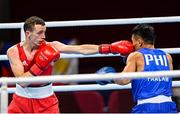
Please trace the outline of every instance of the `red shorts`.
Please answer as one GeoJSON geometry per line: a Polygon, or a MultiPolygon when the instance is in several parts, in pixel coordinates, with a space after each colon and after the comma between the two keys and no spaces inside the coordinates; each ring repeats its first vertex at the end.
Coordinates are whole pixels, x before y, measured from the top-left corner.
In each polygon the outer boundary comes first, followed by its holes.
{"type": "Polygon", "coordinates": [[[55,94],[52,95],[46,98],[36,99],[38,98],[27,98],[19,96],[15,94],[13,95],[13,99],[10,104],[8,108],[8,113],[60,113],[58,104],[58,100],[56,96],[55,95],[55,94]]]}

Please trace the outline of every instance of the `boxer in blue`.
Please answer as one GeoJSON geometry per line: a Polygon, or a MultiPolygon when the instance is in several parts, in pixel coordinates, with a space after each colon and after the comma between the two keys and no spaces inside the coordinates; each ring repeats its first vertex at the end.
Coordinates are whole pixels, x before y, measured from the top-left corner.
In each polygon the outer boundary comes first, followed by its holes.
{"type": "MultiPolygon", "coordinates": [[[[132,109],[132,113],[176,113],[177,111],[175,102],[173,102],[171,98],[172,94],[172,78],[170,77],[165,77],[161,76],[163,77],[146,78],[140,79],[124,79],[114,80],[116,84],[125,85],[131,83],[132,87],[132,91],[134,100],[138,104],[132,109]]],[[[132,38],[131,36],[132,41],[135,51],[130,54],[127,59],[125,68],[124,68],[123,72],[144,72],[169,70],[173,70],[172,59],[171,55],[161,50],[155,49],[154,42],[155,44],[156,35],[153,27],[149,25],[145,24],[141,24],[136,26],[135,26],[132,31],[132,38]]]]}

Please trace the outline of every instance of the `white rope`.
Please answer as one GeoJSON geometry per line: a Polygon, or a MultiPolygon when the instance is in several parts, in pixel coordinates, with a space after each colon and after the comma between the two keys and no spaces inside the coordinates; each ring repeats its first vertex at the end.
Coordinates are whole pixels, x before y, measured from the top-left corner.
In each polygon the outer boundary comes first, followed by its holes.
{"type": "Polygon", "coordinates": [[[0,29],[20,29],[21,27],[24,23],[20,22],[21,23],[0,23],[0,29]]]}
{"type": "MultiPolygon", "coordinates": [[[[125,85],[109,84],[105,85],[93,84],[88,84],[84,85],[67,85],[57,86],[53,86],[53,90],[56,92],[61,92],[76,91],[86,91],[101,90],[118,90],[127,89],[131,89],[131,84],[125,85]]],[[[172,84],[173,87],[180,87],[180,81],[173,81],[172,84]]],[[[13,87],[9,88],[8,89],[8,93],[13,93],[15,92],[15,88],[13,87]]]]}
{"type": "Polygon", "coordinates": [[[164,51],[170,54],[179,54],[180,52],[180,48],[159,48],[159,49],[164,51]]]}
{"type": "MultiPolygon", "coordinates": [[[[69,85],[57,86],[53,86],[53,90],[56,92],[61,92],[76,91],[83,91],[98,90],[110,90],[125,89],[130,89],[131,87],[131,85],[130,84],[122,86],[123,85],[111,84],[104,85],[92,84],[87,84],[85,85],[69,85]]],[[[12,88],[8,88],[8,93],[13,93],[15,92],[15,88],[13,87],[14,88],[10,87],[12,88]]]]}
{"type": "MultiPolygon", "coordinates": [[[[180,70],[175,70],[173,71],[164,71],[146,72],[140,72],[122,73],[118,73],[100,74],[88,74],[66,75],[48,76],[42,76],[32,77],[10,78],[4,77],[0,78],[1,89],[6,88],[7,86],[7,84],[24,83],[35,83],[42,82],[40,83],[47,82],[80,82],[102,80],[120,79],[124,78],[125,79],[129,79],[136,78],[136,79],[140,78],[144,78],[151,77],[151,78],[156,77],[169,76],[176,77],[180,76],[180,70]]],[[[1,103],[4,102],[7,104],[8,97],[8,93],[6,90],[4,93],[3,91],[3,96],[4,96],[1,103]]],[[[3,112],[7,112],[7,107],[5,107],[1,106],[1,111],[3,112]]],[[[1,94],[2,96],[2,93],[1,94]]]]}
{"type": "MultiPolygon", "coordinates": [[[[79,54],[71,54],[61,53],[60,59],[61,58],[85,58],[98,57],[107,57],[120,56],[120,54],[93,54],[89,55],[79,54]]],[[[0,61],[4,60],[8,60],[7,55],[0,55],[0,61]]]]}
{"type": "MultiPolygon", "coordinates": [[[[76,26],[87,26],[104,25],[115,25],[130,24],[147,23],[159,23],[176,22],[180,22],[180,16],[169,16],[165,17],[152,17],[140,18],[136,18],[118,19],[108,19],[90,20],[85,20],[67,21],[62,21],[46,22],[48,28],[49,27],[59,27],[76,26]]],[[[24,23],[22,22],[18,23],[0,23],[0,29],[13,29],[17,28],[21,29],[21,41],[25,39],[24,36],[23,32],[23,28],[22,27],[24,23]]],[[[62,58],[77,58],[94,57],[101,57],[114,56],[118,56],[120,55],[107,54],[109,55],[95,54],[91,55],[73,54],[63,54],[62,52],[61,57],[62,58]]],[[[180,48],[167,48],[165,49],[168,53],[173,54],[179,54],[180,52],[180,48]]],[[[8,60],[7,56],[5,55],[0,55],[0,61],[3,60],[8,60]]]]}
{"type": "Polygon", "coordinates": [[[0,55],[0,61],[7,60],[8,60],[8,59],[7,55],[0,55]]]}
{"type": "MultiPolygon", "coordinates": [[[[69,54],[61,53],[61,57],[59,58],[83,58],[98,57],[108,57],[121,56],[120,54],[93,54],[89,55],[77,54],[71,54],[67,53],[69,54]]],[[[170,54],[179,54],[180,52],[180,48],[160,48],[160,49],[165,51],[166,52],[170,54]]],[[[4,60],[8,60],[7,55],[0,55],[0,61],[4,60]]]]}
{"type": "Polygon", "coordinates": [[[78,26],[89,26],[110,25],[118,25],[131,24],[148,23],[161,23],[176,22],[180,22],[180,16],[169,16],[167,17],[154,17],[138,18],[134,18],[118,19],[107,19],[91,20],[86,20],[70,21],[64,21],[60,22],[56,21],[52,22],[48,22],[46,23],[48,27],[61,27],[78,26]]]}
{"type": "MultiPolygon", "coordinates": [[[[46,22],[47,27],[63,27],[80,26],[91,26],[108,25],[118,25],[131,24],[148,23],[165,23],[180,22],[180,16],[169,16],[165,17],[152,17],[138,18],[134,18],[118,19],[106,19],[90,20],[82,20],[66,21],[58,21],[46,22]]],[[[22,22],[20,23],[4,23],[0,24],[0,29],[12,29],[21,28],[21,27],[23,23],[22,22]]]]}
{"type": "Polygon", "coordinates": [[[86,82],[100,80],[106,80],[119,79],[123,78],[124,79],[144,78],[151,77],[159,77],[166,76],[175,77],[179,77],[180,75],[180,70],[174,70],[172,71],[163,71],[145,72],[136,72],[120,73],[116,73],[98,74],[82,74],[64,75],[60,75],[46,76],[28,77],[24,77],[16,78],[12,77],[10,78],[4,77],[0,78],[0,84],[5,83],[5,82],[9,84],[22,83],[30,83],[47,82],[86,82]]]}

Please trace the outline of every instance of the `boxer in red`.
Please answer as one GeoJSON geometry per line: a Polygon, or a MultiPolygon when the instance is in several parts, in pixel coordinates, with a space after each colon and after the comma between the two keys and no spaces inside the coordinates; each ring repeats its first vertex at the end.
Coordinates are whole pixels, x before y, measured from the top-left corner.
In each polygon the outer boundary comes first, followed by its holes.
{"type": "MultiPolygon", "coordinates": [[[[26,20],[24,24],[24,28],[26,40],[19,43],[13,46],[8,49],[7,54],[13,72],[16,77],[32,77],[44,75],[51,75],[52,71],[52,63],[56,61],[60,56],[60,52],[69,53],[93,54],[98,53],[114,53],[127,54],[131,52],[133,48],[129,46],[130,42],[126,41],[119,41],[111,45],[95,45],[91,44],[77,45],[67,45],[57,41],[50,42],[46,42],[45,39],[46,26],[44,20],[36,16],[32,16],[26,20]]],[[[8,108],[8,113],[60,113],[59,107],[58,105],[58,101],[53,91],[52,87],[52,83],[40,83],[36,84],[24,83],[16,83],[16,90],[13,96],[13,99],[10,104],[8,108]]]]}

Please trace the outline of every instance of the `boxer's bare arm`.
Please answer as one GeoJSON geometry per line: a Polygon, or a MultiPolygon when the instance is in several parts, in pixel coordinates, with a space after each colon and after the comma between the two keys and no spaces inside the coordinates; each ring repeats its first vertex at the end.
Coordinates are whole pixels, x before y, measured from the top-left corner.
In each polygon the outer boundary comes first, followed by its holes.
{"type": "Polygon", "coordinates": [[[26,77],[31,76],[33,75],[29,72],[24,72],[24,68],[22,63],[19,57],[18,50],[16,46],[12,46],[14,47],[9,48],[7,52],[7,54],[9,61],[12,71],[16,77],[26,77]]]}
{"type": "Polygon", "coordinates": [[[173,62],[172,58],[170,54],[167,54],[168,62],[169,62],[170,70],[173,70],[173,62]]]}
{"type": "MultiPolygon", "coordinates": [[[[136,62],[137,60],[136,61],[137,55],[137,54],[138,53],[134,52],[130,54],[127,59],[126,65],[123,70],[122,72],[136,72],[137,66],[136,62]]],[[[125,85],[130,83],[132,81],[129,79],[121,79],[117,80],[114,80],[114,82],[120,85],[125,85]]]]}
{"type": "Polygon", "coordinates": [[[52,44],[52,45],[61,52],[66,53],[74,53],[89,54],[94,54],[99,53],[99,45],[88,44],[78,45],[66,45],[62,43],[57,41],[54,41],[50,43],[52,44]]]}

